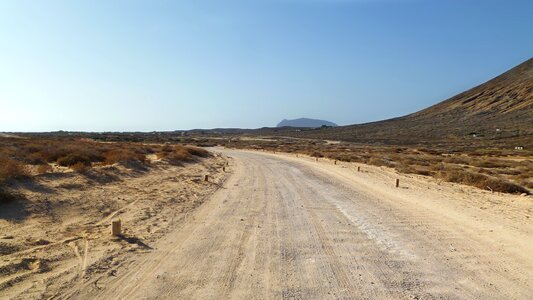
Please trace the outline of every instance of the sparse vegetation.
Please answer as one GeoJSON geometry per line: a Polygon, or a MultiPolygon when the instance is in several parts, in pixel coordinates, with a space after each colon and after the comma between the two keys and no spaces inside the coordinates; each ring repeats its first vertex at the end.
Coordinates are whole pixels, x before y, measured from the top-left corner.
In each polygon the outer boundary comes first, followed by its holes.
{"type": "MultiPolygon", "coordinates": [[[[295,139],[286,137],[275,137],[269,136],[262,137],[241,139],[235,138],[230,140],[212,139],[226,146],[230,147],[304,154],[314,157],[323,157],[339,161],[362,163],[393,168],[401,173],[414,174],[426,176],[434,176],[443,180],[474,186],[486,190],[508,193],[531,193],[527,188],[532,188],[533,184],[528,178],[533,178],[533,162],[530,158],[533,153],[525,151],[518,154],[512,150],[498,149],[473,149],[450,146],[432,148],[424,147],[404,147],[380,145],[364,145],[345,142],[332,143],[327,141],[295,139]]],[[[202,143],[210,140],[206,137],[202,137],[202,143]]]]}
{"type": "Polygon", "coordinates": [[[46,136],[33,136],[21,138],[15,137],[0,137],[0,192],[1,202],[7,202],[16,198],[4,188],[9,180],[18,180],[29,178],[33,175],[48,173],[54,171],[53,164],[62,167],[67,167],[78,173],[85,173],[95,166],[118,164],[122,164],[128,167],[146,167],[149,163],[147,155],[152,154],[174,164],[181,164],[195,161],[199,158],[210,157],[210,152],[195,146],[184,146],[176,144],[149,144],[126,142],[103,143],[79,136],[60,137],[50,134],[46,136]]]}
{"type": "Polygon", "coordinates": [[[77,162],[68,166],[74,171],[80,173],[84,173],[90,169],[89,165],[88,165],[83,162],[77,162]]]}
{"type": "Polygon", "coordinates": [[[402,173],[441,177],[443,181],[448,176],[453,179],[457,177],[444,174],[453,170],[484,175],[484,179],[474,184],[475,180],[461,180],[461,183],[476,186],[486,190],[488,181],[493,191],[498,191],[516,193],[533,188],[533,168],[532,151],[526,150],[518,152],[508,149],[480,147],[476,148],[459,146],[454,144],[430,147],[426,145],[410,146],[368,145],[343,142],[330,142],[317,140],[270,136],[260,137],[237,135],[211,135],[200,132],[187,136],[167,134],[151,134],[147,133],[131,134],[81,134],[77,136],[47,136],[43,138],[32,137],[23,139],[7,138],[0,140],[0,156],[10,158],[22,164],[37,164],[43,173],[44,167],[39,166],[48,163],[69,166],[82,162],[88,169],[97,164],[108,165],[118,163],[127,165],[132,163],[147,164],[146,154],[154,154],[158,158],[173,164],[180,165],[210,155],[206,150],[195,146],[204,146],[223,145],[229,147],[305,154],[314,157],[323,157],[339,161],[363,163],[393,168],[402,173]],[[149,141],[160,144],[142,144],[149,141]],[[192,145],[183,146],[175,142],[192,145]],[[116,142],[95,142],[95,140],[116,142]],[[515,185],[511,187],[503,182],[515,185]]]}
{"type": "Polygon", "coordinates": [[[137,151],[130,149],[117,149],[109,151],[105,155],[105,164],[125,163],[125,164],[138,162],[143,164],[146,160],[146,155],[137,151]]]}
{"type": "Polygon", "coordinates": [[[90,166],[91,164],[91,159],[87,156],[83,154],[79,153],[70,153],[57,159],[57,164],[61,166],[70,167],[76,165],[81,165],[90,166]]]}
{"type": "Polygon", "coordinates": [[[185,148],[191,155],[199,157],[207,157],[211,154],[206,150],[198,147],[192,146],[186,146],[185,148]]]}
{"type": "Polygon", "coordinates": [[[14,179],[26,177],[28,176],[28,172],[24,165],[18,161],[8,158],[4,157],[0,157],[0,182],[10,179],[14,179]]]}
{"type": "Polygon", "coordinates": [[[529,193],[528,190],[516,184],[512,183],[500,178],[492,178],[486,175],[474,173],[460,169],[452,169],[450,170],[444,170],[437,173],[437,177],[446,181],[451,182],[464,184],[474,186],[482,189],[486,189],[497,192],[512,193],[529,193]]]}
{"type": "Polygon", "coordinates": [[[196,158],[193,157],[207,157],[210,155],[209,152],[204,149],[198,147],[190,146],[185,146],[177,145],[171,146],[166,144],[161,150],[161,151],[156,154],[159,159],[165,160],[173,164],[180,164],[186,162],[192,161],[196,158]]]}
{"type": "Polygon", "coordinates": [[[51,172],[53,169],[49,164],[45,163],[38,166],[37,169],[38,174],[43,174],[51,172]]]}

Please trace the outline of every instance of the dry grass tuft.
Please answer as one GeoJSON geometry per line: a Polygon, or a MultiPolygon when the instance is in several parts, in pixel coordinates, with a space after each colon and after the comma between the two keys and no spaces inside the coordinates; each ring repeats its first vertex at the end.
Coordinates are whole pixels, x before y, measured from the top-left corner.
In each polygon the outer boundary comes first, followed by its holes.
{"type": "Polygon", "coordinates": [[[11,179],[17,179],[27,177],[29,176],[29,172],[23,164],[15,160],[3,157],[5,158],[0,158],[0,181],[11,179]]]}
{"type": "Polygon", "coordinates": [[[446,181],[451,182],[469,185],[477,187],[481,189],[490,190],[497,192],[510,193],[524,193],[529,194],[529,191],[523,187],[500,178],[491,177],[481,174],[474,173],[458,169],[448,170],[441,171],[437,173],[437,177],[446,181]]]}
{"type": "Polygon", "coordinates": [[[139,153],[133,150],[129,149],[117,149],[109,151],[105,155],[105,164],[109,164],[122,163],[126,164],[131,163],[145,163],[146,159],[145,154],[139,153]]]}
{"type": "Polygon", "coordinates": [[[201,158],[209,157],[211,154],[206,150],[198,147],[190,146],[186,146],[176,145],[172,146],[168,145],[165,145],[160,152],[156,153],[157,158],[165,160],[170,163],[179,165],[185,162],[191,162],[195,160],[195,157],[203,157],[201,158]]]}
{"type": "Polygon", "coordinates": [[[43,174],[51,172],[54,169],[50,165],[45,163],[38,166],[37,169],[38,174],[43,174]]]}
{"type": "Polygon", "coordinates": [[[185,148],[190,154],[194,156],[201,157],[205,158],[210,156],[210,153],[206,150],[202,148],[193,146],[186,146],[185,148]]]}
{"type": "Polygon", "coordinates": [[[83,154],[77,153],[71,153],[57,159],[57,164],[61,166],[70,167],[74,165],[82,164],[86,166],[90,166],[91,164],[91,159],[87,156],[83,154]]]}
{"type": "Polygon", "coordinates": [[[78,162],[69,166],[72,170],[79,173],[83,173],[87,172],[90,168],[90,165],[86,165],[86,164],[82,162],[78,162]]]}

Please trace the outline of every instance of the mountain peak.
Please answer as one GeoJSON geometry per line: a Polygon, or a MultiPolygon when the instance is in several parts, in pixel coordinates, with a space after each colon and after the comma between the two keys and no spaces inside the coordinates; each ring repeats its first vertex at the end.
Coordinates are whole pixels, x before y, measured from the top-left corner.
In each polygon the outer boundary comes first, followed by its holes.
{"type": "Polygon", "coordinates": [[[325,126],[332,126],[334,127],[338,125],[334,123],[329,121],[316,119],[304,118],[299,118],[297,119],[290,120],[286,119],[283,119],[279,124],[278,122],[277,127],[302,127],[315,128],[325,126]]]}

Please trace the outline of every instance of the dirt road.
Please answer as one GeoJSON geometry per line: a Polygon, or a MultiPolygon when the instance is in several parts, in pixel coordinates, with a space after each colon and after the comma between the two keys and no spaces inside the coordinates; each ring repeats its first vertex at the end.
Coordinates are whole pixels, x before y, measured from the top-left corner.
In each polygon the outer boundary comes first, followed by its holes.
{"type": "Polygon", "coordinates": [[[170,234],[149,253],[116,270],[113,274],[66,290],[64,296],[76,298],[96,297],[103,299],[161,298],[166,299],[265,299],[278,298],[301,299],[426,299],[430,298],[473,299],[527,299],[533,295],[532,201],[530,197],[499,195],[413,176],[398,175],[380,168],[365,166],[363,172],[356,172],[356,165],[334,164],[330,161],[255,152],[223,150],[232,159],[228,170],[233,173],[220,190],[194,214],[190,221],[170,234]],[[392,180],[400,176],[401,188],[395,188],[392,180]]]}

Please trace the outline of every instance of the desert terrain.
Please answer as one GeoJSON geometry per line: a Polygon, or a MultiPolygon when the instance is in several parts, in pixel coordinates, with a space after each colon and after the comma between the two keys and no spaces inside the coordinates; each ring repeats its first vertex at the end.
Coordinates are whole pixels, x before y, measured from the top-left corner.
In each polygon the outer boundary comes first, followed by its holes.
{"type": "MultiPolygon", "coordinates": [[[[527,299],[532,293],[533,260],[529,254],[533,251],[532,231],[533,197],[491,192],[421,176],[401,174],[388,167],[343,162],[301,155],[219,148],[214,151],[229,161],[227,181],[221,174],[219,187],[197,182],[198,187],[212,187],[203,192],[213,194],[201,205],[187,214],[177,213],[175,205],[168,205],[179,191],[170,187],[179,184],[172,169],[151,179],[159,183],[144,185],[143,190],[157,189],[120,213],[125,221],[128,236],[137,237],[143,244],[118,241],[109,235],[109,225],[85,227],[85,235],[73,241],[58,243],[49,250],[30,250],[25,257],[63,255],[71,258],[59,268],[37,266],[42,269],[30,277],[2,289],[4,298],[47,297],[77,299],[99,298],[104,299],[263,299],[276,298],[299,299],[416,299],[439,298],[485,299],[490,298],[527,299]],[[146,217],[148,211],[152,216],[148,222],[135,221],[146,217]],[[148,224],[163,231],[158,236],[148,224]],[[59,278],[66,278],[69,284],[59,283],[59,278]],[[163,207],[154,209],[153,200],[163,207]],[[395,187],[396,178],[401,184],[395,187]]],[[[31,272],[31,264],[27,261],[25,273],[31,272]]],[[[136,201],[124,194],[128,202],[136,201]]]]}
{"type": "MultiPolygon", "coordinates": [[[[163,158],[161,154],[148,154],[145,161],[127,161],[132,157],[122,156],[117,163],[87,166],[79,170],[60,166],[52,162],[39,165],[50,167],[46,171],[38,172],[42,167],[27,165],[24,176],[5,180],[2,184],[2,200],[0,204],[0,299],[19,299],[61,297],[57,292],[66,286],[74,285],[100,274],[112,275],[117,267],[134,259],[139,254],[153,250],[152,244],[180,224],[188,221],[191,212],[200,205],[217,189],[227,174],[223,170],[227,160],[219,156],[213,156],[202,150],[202,157],[188,156],[180,157],[180,161],[166,159],[181,152],[169,152],[163,158]],[[121,220],[123,233],[119,236],[111,236],[111,221],[121,220]]],[[[82,150],[89,147],[78,147],[88,142],[64,142],[72,153],[84,157],[82,150]]],[[[30,144],[38,149],[41,157],[47,151],[41,142],[37,141],[30,144]]],[[[111,150],[107,158],[115,158],[116,150],[111,150]]],[[[127,148],[132,146],[121,145],[112,147],[127,148]]],[[[14,169],[12,164],[3,170],[14,169]]],[[[187,148],[198,152],[196,148],[187,148]]],[[[100,148],[90,143],[91,147],[100,148]]]]}

